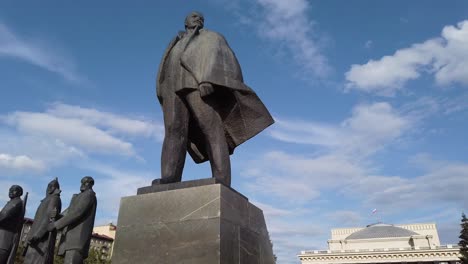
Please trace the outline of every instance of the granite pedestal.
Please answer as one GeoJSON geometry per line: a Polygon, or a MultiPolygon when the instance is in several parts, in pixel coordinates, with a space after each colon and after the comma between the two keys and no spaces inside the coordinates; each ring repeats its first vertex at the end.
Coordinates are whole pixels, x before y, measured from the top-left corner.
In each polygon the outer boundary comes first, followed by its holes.
{"type": "Polygon", "coordinates": [[[179,264],[269,264],[275,263],[270,241],[262,210],[251,204],[247,198],[234,190],[219,183],[213,178],[179,183],[159,185],[140,188],[136,196],[125,197],[121,199],[116,237],[112,261],[113,264],[144,263],[179,264]]]}

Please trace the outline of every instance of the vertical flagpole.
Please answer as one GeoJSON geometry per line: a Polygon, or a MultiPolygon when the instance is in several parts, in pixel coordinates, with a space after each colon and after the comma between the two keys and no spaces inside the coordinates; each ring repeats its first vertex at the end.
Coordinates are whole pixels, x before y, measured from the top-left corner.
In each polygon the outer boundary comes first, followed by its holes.
{"type": "Polygon", "coordinates": [[[382,223],[382,219],[381,218],[379,213],[378,215],[379,211],[377,209],[373,209],[372,211],[372,215],[374,215],[376,219],[377,223],[382,223]]]}

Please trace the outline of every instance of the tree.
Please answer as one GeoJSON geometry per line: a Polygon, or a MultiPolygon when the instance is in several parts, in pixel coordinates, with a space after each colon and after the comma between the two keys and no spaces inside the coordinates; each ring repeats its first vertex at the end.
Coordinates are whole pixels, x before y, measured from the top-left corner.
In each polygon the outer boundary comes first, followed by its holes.
{"type": "Polygon", "coordinates": [[[459,235],[460,240],[459,244],[460,248],[460,252],[461,256],[460,259],[462,263],[463,264],[468,264],[468,220],[465,214],[463,213],[462,212],[461,228],[460,237],[459,235]]]}
{"type": "Polygon", "coordinates": [[[22,254],[24,250],[24,247],[20,244],[18,247],[18,249],[16,253],[14,263],[17,264],[23,263],[23,258],[22,254]]]}
{"type": "Polygon", "coordinates": [[[85,264],[106,264],[110,263],[110,261],[103,259],[102,253],[99,250],[95,249],[90,249],[88,257],[85,261],[85,264]]]}

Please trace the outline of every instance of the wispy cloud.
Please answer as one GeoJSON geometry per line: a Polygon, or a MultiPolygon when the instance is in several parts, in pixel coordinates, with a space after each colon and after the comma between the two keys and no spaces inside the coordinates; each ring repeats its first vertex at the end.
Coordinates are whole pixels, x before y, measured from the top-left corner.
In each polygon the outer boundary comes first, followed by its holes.
{"type": "Polygon", "coordinates": [[[64,103],[54,103],[47,111],[47,113],[58,117],[70,119],[75,119],[80,120],[95,126],[106,127],[110,133],[119,133],[134,136],[138,136],[153,137],[161,141],[164,134],[164,129],[163,125],[157,122],[153,122],[152,120],[146,120],[142,117],[130,118],[126,116],[119,115],[91,108],[86,108],[79,106],[63,104],[64,103]]]}
{"type": "Polygon", "coordinates": [[[42,161],[38,160],[34,160],[27,156],[23,155],[17,156],[13,156],[9,154],[4,153],[0,153],[0,169],[4,169],[16,171],[31,171],[40,172],[44,170],[46,166],[45,165],[42,161]]]}
{"type": "Polygon", "coordinates": [[[340,123],[331,124],[292,120],[277,118],[277,123],[269,132],[272,137],[278,140],[292,143],[316,145],[342,153],[349,153],[356,156],[363,157],[367,156],[380,149],[409,129],[415,120],[409,118],[409,113],[404,115],[400,113],[389,104],[385,102],[380,102],[369,104],[360,104],[354,107],[351,116],[340,123]]]}
{"type": "Polygon", "coordinates": [[[249,192],[259,195],[278,198],[285,204],[303,205],[315,199],[319,198],[323,190],[329,190],[341,185],[345,185],[367,174],[366,168],[348,158],[336,155],[329,155],[313,157],[289,154],[281,151],[267,152],[259,159],[253,161],[249,166],[250,169],[243,172],[243,176],[250,179],[245,187],[249,192]]]}
{"type": "Polygon", "coordinates": [[[445,86],[456,83],[468,85],[468,20],[459,23],[455,26],[446,26],[442,31],[442,36],[438,38],[430,39],[422,43],[414,44],[408,48],[397,50],[393,55],[385,56],[378,60],[371,60],[362,65],[354,64],[346,74],[347,85],[347,89],[354,89],[386,96],[392,96],[399,90],[403,89],[405,85],[408,81],[418,79],[424,73],[433,74],[438,85],[445,86]]]}
{"type": "Polygon", "coordinates": [[[288,47],[296,62],[303,67],[306,72],[318,77],[324,77],[328,75],[331,70],[326,58],[323,54],[319,45],[316,39],[317,37],[314,27],[315,22],[309,17],[308,12],[310,8],[309,3],[305,0],[284,1],[280,0],[256,0],[264,10],[262,23],[259,26],[259,33],[266,38],[276,41],[283,42],[288,47]]]}
{"type": "MultiPolygon", "coordinates": [[[[324,123],[279,117],[276,125],[270,129],[270,137],[283,142],[303,145],[304,149],[310,144],[310,152],[290,153],[283,150],[269,151],[248,163],[242,173],[246,183],[244,187],[248,195],[258,200],[268,214],[269,227],[272,231],[273,242],[277,246],[279,259],[285,263],[295,263],[288,260],[301,250],[326,248],[327,235],[313,232],[315,226],[327,231],[334,227],[353,226],[362,226],[372,221],[364,213],[376,208],[388,215],[400,214],[406,211],[430,212],[442,208],[462,208],[468,204],[468,195],[463,191],[468,185],[467,164],[433,160],[428,155],[419,155],[409,160],[411,165],[424,166],[424,172],[417,175],[391,175],[380,171],[381,163],[376,164],[375,160],[376,154],[398,144],[406,148],[411,139],[422,132],[421,127],[428,118],[435,115],[443,116],[449,114],[446,109],[452,109],[455,102],[450,99],[423,97],[418,100],[395,107],[386,102],[356,104],[348,117],[337,123],[324,123]],[[302,226],[296,222],[298,218],[305,219],[320,219],[320,223],[309,223],[304,232],[312,232],[307,236],[293,235],[294,229],[289,236],[277,231],[283,227],[282,223],[295,226],[302,226]],[[297,208],[321,208],[317,211],[312,213],[303,212],[298,216],[293,216],[297,208]]],[[[453,233],[443,235],[454,238],[453,233]]],[[[437,217],[430,221],[438,221],[437,217]]]]}
{"type": "Polygon", "coordinates": [[[4,24],[0,22],[0,57],[8,57],[18,59],[32,64],[54,73],[58,74],[68,81],[75,82],[80,82],[85,80],[77,71],[74,63],[72,59],[63,54],[58,53],[56,50],[43,44],[45,41],[38,41],[20,36],[13,31],[4,24]]]}
{"type": "MultiPolygon", "coordinates": [[[[465,190],[468,186],[468,163],[462,163],[444,162],[442,167],[429,167],[427,172],[410,178],[401,176],[379,175],[366,162],[354,163],[344,158],[328,157],[307,157],[277,152],[266,154],[262,157],[251,162],[249,166],[254,167],[259,173],[255,175],[249,174],[246,189],[251,195],[264,202],[268,218],[268,226],[282,262],[288,263],[289,259],[301,250],[317,248],[326,248],[325,242],[329,237],[313,230],[329,230],[333,227],[354,226],[362,226],[369,223],[369,219],[364,219],[362,212],[366,209],[377,208],[387,216],[402,214],[406,212],[415,211],[428,213],[448,208],[457,208],[459,212],[467,210],[468,196],[465,190]],[[293,218],[296,207],[321,208],[313,213],[304,213],[293,218]],[[337,199],[331,204],[334,207],[320,206],[320,199],[337,199]],[[351,201],[356,207],[356,211],[346,210],[336,210],[336,206],[343,208],[348,208],[346,204],[351,201]],[[267,201],[273,201],[272,205],[280,203],[284,208],[291,208],[288,212],[270,205],[267,201]],[[298,219],[304,219],[308,226],[303,223],[297,223],[298,219]]],[[[455,233],[444,233],[445,241],[453,243],[455,233]]],[[[438,221],[446,218],[438,218],[434,215],[429,221],[438,221]]],[[[450,228],[450,223],[445,226],[450,228]]]]}
{"type": "Polygon", "coordinates": [[[311,246],[318,246],[326,243],[326,235],[328,231],[324,229],[321,225],[311,218],[314,215],[308,214],[303,214],[295,218],[288,218],[268,217],[268,228],[273,244],[274,253],[278,258],[278,263],[292,264],[298,263],[298,260],[296,256],[300,250],[304,248],[304,245],[311,246]]]}
{"type": "Polygon", "coordinates": [[[143,117],[137,118],[103,111],[93,108],[88,108],[60,103],[55,103],[42,112],[27,112],[17,111],[0,116],[0,122],[6,130],[13,130],[14,133],[3,132],[2,138],[7,140],[0,141],[0,149],[18,157],[8,156],[10,167],[17,163],[19,159],[24,165],[26,156],[31,160],[28,164],[36,164],[31,161],[41,164],[41,168],[59,165],[70,159],[81,158],[94,154],[99,154],[138,157],[132,139],[142,138],[153,140],[161,139],[163,133],[161,125],[143,117]],[[17,151],[24,151],[22,154],[17,151]]]}
{"type": "Polygon", "coordinates": [[[44,113],[22,112],[16,112],[7,116],[6,120],[6,124],[15,128],[20,132],[26,134],[37,134],[42,136],[55,138],[72,145],[78,146],[87,150],[105,153],[119,153],[125,155],[135,155],[133,145],[129,142],[124,141],[111,135],[107,132],[97,127],[91,125],[81,120],[69,118],[63,118],[44,113]]]}
{"type": "Polygon", "coordinates": [[[318,32],[316,23],[310,16],[310,5],[308,1],[304,0],[293,0],[289,1],[277,0],[257,0],[250,2],[242,0],[236,1],[228,1],[224,6],[233,11],[239,18],[242,24],[254,27],[260,37],[271,42],[276,46],[281,46],[282,52],[290,61],[291,56],[298,66],[302,68],[304,75],[321,79],[326,77],[330,74],[332,70],[323,51],[323,46],[320,42],[324,39],[318,32]],[[245,6],[249,6],[249,16],[245,14],[246,10],[245,6]]]}
{"type": "Polygon", "coordinates": [[[271,137],[286,142],[302,144],[308,144],[326,146],[330,147],[339,145],[342,132],[338,126],[320,123],[308,122],[301,120],[289,120],[279,117],[275,117],[275,126],[268,130],[271,137]]]}

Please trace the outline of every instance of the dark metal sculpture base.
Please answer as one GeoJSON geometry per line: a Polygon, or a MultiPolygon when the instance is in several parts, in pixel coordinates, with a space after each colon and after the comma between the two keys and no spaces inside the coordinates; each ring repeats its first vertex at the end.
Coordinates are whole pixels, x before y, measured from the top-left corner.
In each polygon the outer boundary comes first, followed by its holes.
{"type": "Polygon", "coordinates": [[[139,195],[122,198],[119,213],[117,231],[112,263],[117,264],[129,263],[196,264],[274,264],[274,258],[270,241],[262,210],[251,204],[246,197],[232,189],[218,183],[213,179],[202,180],[147,187],[138,189],[139,195]]]}

